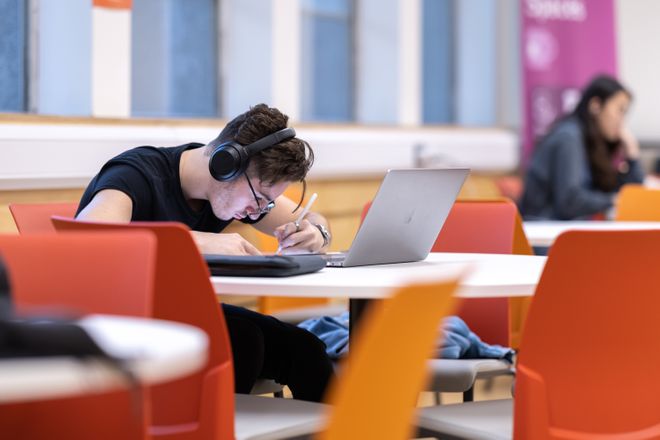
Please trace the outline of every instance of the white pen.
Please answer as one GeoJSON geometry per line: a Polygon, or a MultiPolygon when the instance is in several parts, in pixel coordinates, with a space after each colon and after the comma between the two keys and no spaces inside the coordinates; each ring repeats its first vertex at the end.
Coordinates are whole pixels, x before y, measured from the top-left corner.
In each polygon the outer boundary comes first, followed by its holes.
{"type": "MultiPolygon", "coordinates": [[[[294,223],[297,229],[299,228],[299,225],[301,221],[302,221],[309,211],[312,205],[317,198],[318,197],[317,193],[313,193],[307,203],[298,217],[295,221],[294,223]]],[[[280,254],[282,252],[282,248],[281,244],[279,244],[277,249],[276,254],[280,254]]]]}

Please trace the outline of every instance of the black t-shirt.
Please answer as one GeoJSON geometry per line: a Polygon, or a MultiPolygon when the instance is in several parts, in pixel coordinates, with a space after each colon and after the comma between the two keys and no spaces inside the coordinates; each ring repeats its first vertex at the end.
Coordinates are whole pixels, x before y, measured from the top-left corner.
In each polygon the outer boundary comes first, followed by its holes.
{"type": "MultiPolygon", "coordinates": [[[[186,150],[203,147],[198,143],[190,143],[175,147],[163,147],[141,146],[124,152],[107,162],[89,184],[82,197],[78,209],[78,213],[91,201],[95,194],[104,189],[113,189],[121,191],[130,197],[133,204],[131,221],[177,221],[185,224],[193,230],[205,232],[221,232],[232,220],[219,220],[213,213],[209,202],[205,200],[200,211],[195,211],[188,205],[182,191],[179,173],[179,164],[182,153],[186,150]]],[[[255,223],[246,218],[245,223],[255,223]]]]}

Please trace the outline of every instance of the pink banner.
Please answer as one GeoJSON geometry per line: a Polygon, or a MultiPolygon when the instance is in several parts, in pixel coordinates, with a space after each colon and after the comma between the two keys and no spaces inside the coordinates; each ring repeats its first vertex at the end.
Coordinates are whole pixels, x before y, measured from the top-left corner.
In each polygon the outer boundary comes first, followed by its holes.
{"type": "Polygon", "coordinates": [[[579,99],[579,91],[595,74],[602,73],[616,75],[616,55],[614,9],[613,0],[522,0],[521,6],[522,24],[522,55],[524,90],[523,164],[527,164],[531,156],[535,139],[544,134],[549,126],[559,115],[572,110],[579,99]]]}

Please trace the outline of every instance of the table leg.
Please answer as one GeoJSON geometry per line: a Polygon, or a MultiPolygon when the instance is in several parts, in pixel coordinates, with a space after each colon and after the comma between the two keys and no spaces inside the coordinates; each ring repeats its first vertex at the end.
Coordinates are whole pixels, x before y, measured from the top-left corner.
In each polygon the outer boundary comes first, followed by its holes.
{"type": "Polygon", "coordinates": [[[366,311],[372,302],[373,304],[375,300],[355,298],[351,298],[349,301],[349,341],[351,337],[352,339],[353,332],[356,327],[363,316],[365,309],[366,311]]]}

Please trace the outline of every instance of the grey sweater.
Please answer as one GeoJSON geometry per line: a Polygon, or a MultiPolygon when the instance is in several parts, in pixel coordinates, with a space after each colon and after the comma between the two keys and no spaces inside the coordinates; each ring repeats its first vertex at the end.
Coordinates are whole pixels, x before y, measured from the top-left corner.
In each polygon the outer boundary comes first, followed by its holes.
{"type": "MultiPolygon", "coordinates": [[[[520,202],[521,213],[526,220],[542,219],[561,220],[582,219],[607,210],[612,207],[615,193],[602,191],[594,187],[581,126],[576,118],[568,118],[556,125],[550,134],[545,137],[536,147],[531,163],[526,176],[523,196],[520,202]]],[[[642,168],[637,160],[629,160],[629,171],[619,175],[619,186],[628,183],[641,183],[644,177],[642,168]]]]}

